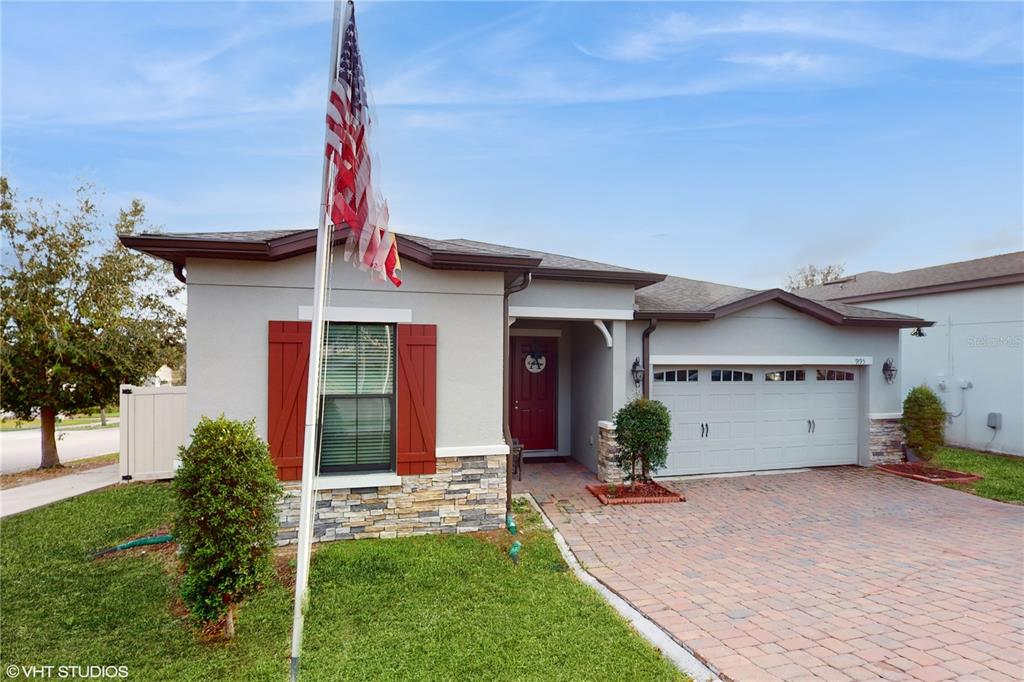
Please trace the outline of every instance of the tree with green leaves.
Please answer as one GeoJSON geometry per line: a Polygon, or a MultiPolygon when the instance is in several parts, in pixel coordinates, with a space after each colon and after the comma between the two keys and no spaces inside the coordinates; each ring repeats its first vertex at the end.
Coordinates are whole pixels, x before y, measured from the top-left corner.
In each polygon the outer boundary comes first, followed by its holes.
{"type": "Polygon", "coordinates": [[[616,435],[619,451],[616,457],[616,463],[625,473],[626,478],[633,486],[639,481],[646,482],[650,480],[650,476],[665,465],[667,458],[667,447],[671,437],[671,418],[667,407],[659,401],[640,397],[631,401],[618,410],[614,417],[616,435]]]}
{"type": "Polygon", "coordinates": [[[20,202],[6,178],[0,177],[0,226],[3,260],[0,271],[0,407],[23,419],[41,419],[41,468],[60,466],[54,427],[59,414],[114,403],[121,383],[139,383],[163,364],[179,365],[183,354],[184,320],[172,301],[182,288],[170,276],[168,267],[120,245],[115,233],[131,233],[146,224],[144,203],[135,199],[110,227],[105,224],[88,185],[76,189],[76,207],[47,209],[39,198],[20,202]]]}
{"type": "Polygon", "coordinates": [[[906,447],[920,459],[927,461],[931,460],[944,443],[944,429],[947,417],[945,406],[941,399],[929,386],[922,384],[911,389],[904,400],[901,427],[904,434],[906,447]]]}
{"type": "Polygon", "coordinates": [[[207,624],[225,617],[224,627],[227,638],[234,637],[234,616],[237,605],[260,589],[272,575],[271,559],[278,524],[276,502],[282,493],[267,445],[256,434],[254,421],[243,422],[226,419],[222,414],[217,420],[204,416],[194,430],[189,445],[180,448],[181,463],[173,482],[176,504],[174,535],[179,543],[184,572],[181,583],[181,593],[194,621],[207,624]]]}

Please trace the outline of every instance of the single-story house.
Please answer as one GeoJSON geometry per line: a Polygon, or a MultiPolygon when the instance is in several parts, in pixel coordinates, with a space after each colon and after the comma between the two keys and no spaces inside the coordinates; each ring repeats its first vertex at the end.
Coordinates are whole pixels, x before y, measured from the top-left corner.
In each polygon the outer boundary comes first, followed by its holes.
{"type": "Polygon", "coordinates": [[[1017,252],[894,273],[875,271],[864,272],[800,292],[804,296],[829,301],[868,305],[875,309],[923,317],[937,322],[930,331],[906,329],[901,334],[900,372],[904,391],[922,383],[931,386],[942,398],[951,417],[946,429],[947,442],[958,446],[1024,456],[1024,272],[1024,251],[1017,252]]]}
{"type": "MultiPolygon", "coordinates": [[[[503,523],[509,480],[506,457],[513,438],[522,443],[527,456],[571,456],[610,481],[621,475],[610,462],[616,445],[610,421],[618,407],[640,393],[664,401],[672,413],[673,436],[664,476],[869,463],[903,456],[896,423],[902,392],[882,370],[886,359],[899,357],[899,329],[928,326],[924,319],[839,303],[812,300],[777,289],[756,291],[594,262],[577,258],[461,239],[439,240],[399,234],[403,287],[380,286],[339,258],[332,266],[328,304],[322,430],[317,468],[316,538],[376,537],[495,528],[503,523]]],[[[256,420],[283,481],[300,479],[315,240],[314,230],[122,235],[123,244],[172,263],[187,287],[187,410],[190,429],[204,414],[256,420]]],[[[282,510],[282,543],[295,536],[298,497],[293,483],[282,510]]]]}

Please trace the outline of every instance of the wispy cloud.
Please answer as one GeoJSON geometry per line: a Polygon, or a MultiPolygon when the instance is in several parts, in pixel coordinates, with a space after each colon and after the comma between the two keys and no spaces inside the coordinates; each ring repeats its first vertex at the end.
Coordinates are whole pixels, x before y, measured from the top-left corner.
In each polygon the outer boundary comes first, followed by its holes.
{"type": "Polygon", "coordinates": [[[613,38],[603,47],[585,47],[587,54],[615,60],[642,61],[663,59],[715,40],[769,37],[843,44],[931,59],[1015,63],[1020,62],[1021,9],[1016,3],[965,4],[942,3],[929,6],[920,5],[901,15],[883,6],[789,5],[765,7],[754,10],[728,8],[717,16],[697,17],[687,12],[667,12],[649,21],[645,25],[613,38]]]}
{"type": "Polygon", "coordinates": [[[819,54],[809,54],[793,50],[788,50],[783,52],[750,54],[733,54],[720,58],[725,62],[742,65],[749,65],[777,72],[822,73],[829,65],[831,61],[830,56],[819,54]]]}
{"type": "Polygon", "coordinates": [[[222,126],[255,115],[277,116],[315,105],[323,88],[323,77],[315,79],[317,96],[314,100],[313,75],[300,70],[281,78],[273,78],[281,54],[262,46],[273,42],[274,37],[330,21],[329,9],[319,4],[296,4],[285,11],[250,13],[243,6],[235,6],[229,11],[189,14],[189,21],[155,12],[153,17],[129,33],[119,28],[118,22],[96,23],[81,28],[91,44],[111,43],[119,48],[95,51],[91,59],[61,59],[59,68],[32,50],[13,55],[4,50],[5,126],[34,128],[60,126],[160,125],[170,128],[222,126]],[[185,31],[192,41],[152,41],[152,32],[159,25],[161,31],[185,31]]]}

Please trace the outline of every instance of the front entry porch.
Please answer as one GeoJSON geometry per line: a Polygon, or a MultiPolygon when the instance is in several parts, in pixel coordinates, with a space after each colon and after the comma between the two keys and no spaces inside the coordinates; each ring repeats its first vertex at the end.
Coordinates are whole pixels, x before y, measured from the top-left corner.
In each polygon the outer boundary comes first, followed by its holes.
{"type": "Polygon", "coordinates": [[[595,473],[599,466],[601,443],[599,423],[611,418],[615,409],[627,400],[625,323],[621,321],[554,319],[516,319],[509,327],[509,425],[512,437],[522,443],[524,461],[558,458],[572,459],[595,473]]]}

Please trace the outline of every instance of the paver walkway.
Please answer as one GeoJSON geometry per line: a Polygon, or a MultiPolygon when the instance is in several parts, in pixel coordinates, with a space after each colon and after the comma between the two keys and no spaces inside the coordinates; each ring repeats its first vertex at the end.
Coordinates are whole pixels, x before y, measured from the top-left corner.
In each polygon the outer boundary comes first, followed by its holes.
{"type": "Polygon", "coordinates": [[[115,484],[119,481],[118,463],[99,467],[82,472],[65,475],[0,491],[0,517],[5,517],[115,484]]]}
{"type": "Polygon", "coordinates": [[[855,467],[828,468],[789,474],[688,480],[666,483],[687,495],[684,503],[602,507],[583,487],[595,478],[578,464],[527,464],[517,490],[531,492],[591,573],[654,620],[727,679],[766,681],[896,679],[1024,680],[1024,507],[999,503],[956,491],[855,467]]]}

